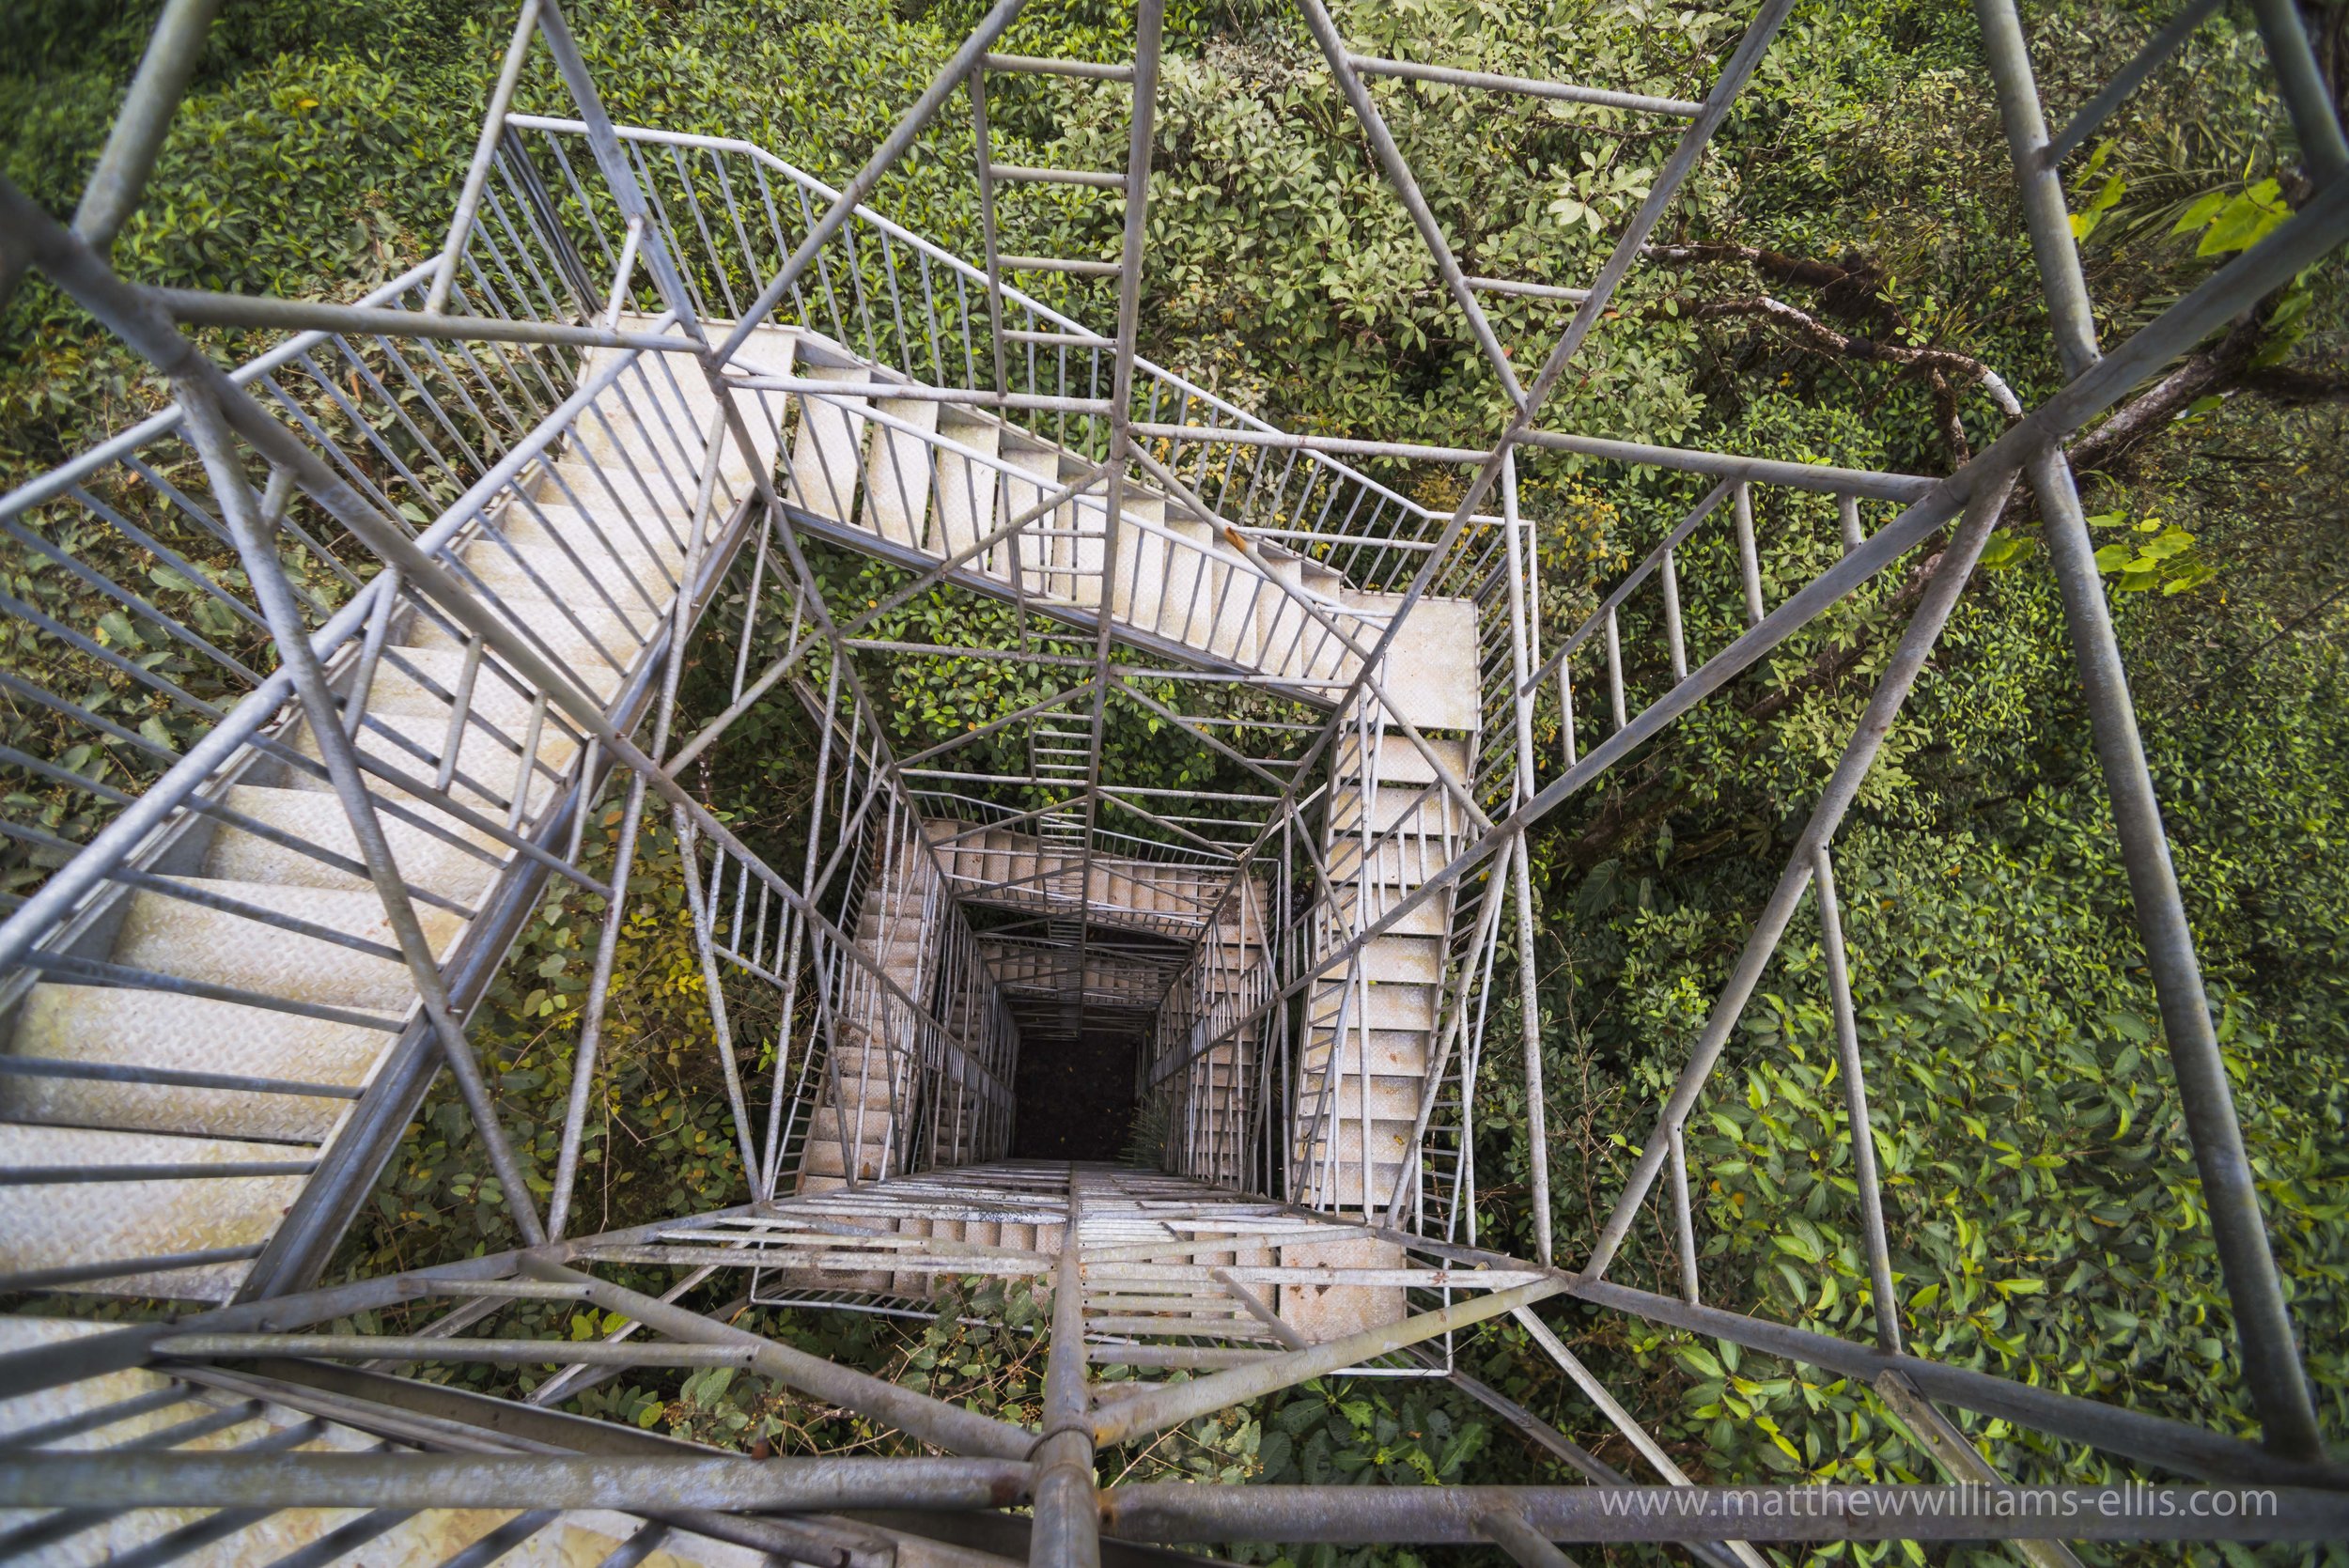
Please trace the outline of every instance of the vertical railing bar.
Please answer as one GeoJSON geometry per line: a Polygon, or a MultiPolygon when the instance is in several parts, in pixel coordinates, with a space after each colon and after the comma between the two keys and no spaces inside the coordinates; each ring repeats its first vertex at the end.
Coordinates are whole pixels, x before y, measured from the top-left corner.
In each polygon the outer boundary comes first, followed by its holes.
{"type": "Polygon", "coordinates": [[[1620,732],[1627,723],[1623,664],[1616,610],[1610,606],[1606,613],[1605,637],[1611,711],[1615,729],[1620,732]]]}
{"type": "Polygon", "coordinates": [[[1824,841],[1814,849],[1812,885],[1821,922],[1823,953],[1828,985],[1864,1238],[1868,1258],[1878,1345],[1894,1356],[1903,1352],[1899,1308],[1890,1263],[1881,1191],[1830,849],[1824,841]]]}
{"type": "Polygon", "coordinates": [[[435,789],[448,791],[456,773],[459,748],[470,713],[471,698],[486,646],[482,639],[476,636],[468,640],[457,686],[452,698],[448,722],[443,735],[442,753],[434,780],[435,789]]]}
{"type": "Polygon", "coordinates": [[[1760,573],[1750,485],[1741,481],[1735,487],[1734,503],[1735,539],[1749,626],[1760,624],[1766,613],[1760,573]]]}
{"type": "Polygon", "coordinates": [[[1688,663],[1679,597],[1674,552],[1668,549],[1663,553],[1659,566],[1659,576],[1671,666],[1675,683],[1688,678],[1688,663]]]}
{"type": "Polygon", "coordinates": [[[1670,1149],[1667,1167],[1673,1218],[1673,1228],[1683,1298],[1691,1304],[1700,1303],[1700,1286],[1693,1217],[1683,1126],[1674,1124],[1669,1130],[1670,1149]]]}
{"type": "Polygon", "coordinates": [[[719,249],[708,228],[706,216],[686,163],[683,147],[673,144],[671,150],[682,194],[703,243],[704,253],[714,274],[717,287],[727,303],[729,318],[739,318],[740,311],[725,269],[719,259],[719,249]]]}

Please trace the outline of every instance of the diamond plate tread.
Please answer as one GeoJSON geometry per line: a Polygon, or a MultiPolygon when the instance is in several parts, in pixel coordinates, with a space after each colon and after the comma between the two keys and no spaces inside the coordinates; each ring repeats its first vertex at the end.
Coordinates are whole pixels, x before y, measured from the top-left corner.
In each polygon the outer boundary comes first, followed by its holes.
{"type": "MultiPolygon", "coordinates": [[[[96,1183],[56,1182],[0,1185],[0,1271],[12,1273],[247,1246],[266,1239],[303,1185],[300,1174],[96,1183]]],[[[0,1166],[23,1168],[81,1164],[152,1165],[279,1161],[309,1157],[306,1146],[39,1126],[0,1126],[0,1166]]],[[[213,1296],[215,1290],[194,1288],[241,1278],[245,1264],[176,1272],[152,1287],[157,1295],[213,1296]]]]}
{"type": "MultiPolygon", "coordinates": [[[[457,766],[448,794],[461,804],[500,821],[506,814],[508,794],[521,771],[522,733],[498,735],[469,720],[459,742],[457,766]]],[[[446,709],[438,715],[395,711],[371,715],[356,737],[358,750],[408,778],[431,784],[447,738],[446,709]]],[[[528,800],[529,810],[536,812],[557,787],[547,768],[561,772],[577,753],[578,743],[550,723],[542,730],[537,754],[541,766],[533,772],[528,800]]],[[[294,741],[296,751],[315,759],[320,753],[305,721],[294,741]]],[[[369,773],[366,777],[372,790],[392,799],[403,793],[389,781],[369,773]]],[[[293,785],[326,792],[332,787],[326,780],[305,774],[293,776],[293,785]]]]}
{"type": "MultiPolygon", "coordinates": [[[[31,988],[17,1022],[11,1054],[126,1066],[194,1067],[208,1072],[355,1087],[365,1081],[392,1038],[385,1032],[237,1003],[148,990],[42,984],[31,988]]],[[[17,1121],[222,1137],[314,1141],[326,1136],[349,1102],[311,1097],[147,1084],[7,1076],[0,1076],[0,1113],[17,1121]]]]}
{"type": "Polygon", "coordinates": [[[550,598],[578,617],[609,652],[619,653],[647,639],[673,602],[668,595],[654,596],[641,575],[632,578],[599,551],[485,538],[469,545],[464,556],[467,567],[534,630],[549,631],[559,626],[576,631],[568,616],[549,607],[550,598]]]}
{"type": "MultiPolygon", "coordinates": [[[[244,881],[349,890],[373,889],[371,880],[240,828],[226,825],[216,832],[204,862],[207,877],[244,881]]],[[[225,792],[222,803],[255,820],[364,865],[356,836],[335,796],[324,792],[239,784],[225,792]]],[[[496,875],[500,865],[387,815],[378,817],[402,877],[412,886],[468,903],[475,901],[496,875]]],[[[435,813],[448,829],[486,846],[496,843],[486,834],[435,813]]]]}
{"type": "MultiPolygon", "coordinates": [[[[405,964],[156,893],[142,890],[131,897],[116,951],[117,961],[156,972],[214,983],[269,996],[399,1015],[413,1001],[412,983],[405,964]]],[[[397,945],[388,919],[374,890],[350,891],[194,877],[168,879],[384,945],[397,945]]],[[[464,923],[450,912],[419,904],[414,912],[435,955],[444,955],[462,932],[464,923]]]]}
{"type": "Polygon", "coordinates": [[[669,516],[632,509],[614,502],[599,483],[584,489],[566,472],[570,465],[558,464],[548,494],[533,496],[527,505],[517,500],[496,509],[492,515],[495,531],[520,549],[553,549],[558,536],[584,559],[599,566],[608,559],[624,567],[655,598],[673,597],[680,579],[687,550],[682,529],[669,516]]]}

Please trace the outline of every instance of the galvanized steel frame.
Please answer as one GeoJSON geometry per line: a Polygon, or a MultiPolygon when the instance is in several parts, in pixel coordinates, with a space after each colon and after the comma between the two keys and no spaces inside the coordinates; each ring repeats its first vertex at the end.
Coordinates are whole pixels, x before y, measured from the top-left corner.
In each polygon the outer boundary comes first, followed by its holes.
{"type": "MultiPolygon", "coordinates": [[[[335,1403],[334,1418],[473,1456],[0,1458],[0,1502],[540,1509],[616,1500],[771,1542],[731,1512],[1031,1504],[1034,1561],[1097,1561],[1122,1549],[1101,1532],[1203,1539],[1488,1541],[1547,1562],[1553,1539],[1681,1541],[1751,1560],[1746,1539],[2008,1537],[2039,1564],[2064,1561],[1931,1402],[1953,1404],[2156,1467],[2279,1487],[2277,1514],[2249,1531],[2240,1521],[2064,1516],[2073,1538],[2325,1537],[2349,1530],[2348,1476],[2325,1458],[2062,442],[2200,339],[2349,238],[2348,153],[2295,13],[2254,6],[2316,193],[2300,213],[2109,352],[2101,351],[2056,172],[2213,8],[2191,3],[2067,127],[2050,136],[2012,0],[1975,1],[2066,386],[1939,480],[1641,445],[1537,426],[1544,401],[1604,313],[1788,8],[1767,0],[1701,103],[1354,54],[1317,0],[1308,27],[1514,411],[1490,449],[1283,435],[1137,353],[1159,11],[1143,0],[1130,65],[1100,66],[991,54],[1019,1],[1002,0],[845,189],[837,193],[744,142],[612,126],[554,0],[525,0],[453,222],[435,260],[344,307],[148,289],[106,269],[104,251],[151,166],[210,10],[200,0],[167,9],[70,232],[0,185],[0,257],[8,283],[38,268],[175,379],[179,400],[156,418],[0,499],[0,520],[117,607],[241,679],[249,694],[229,712],[12,600],[60,647],[140,683],[210,724],[184,753],[148,740],[155,775],[137,791],[78,782],[117,813],[0,929],[12,1000],[43,973],[283,1004],[108,964],[92,945],[121,889],[201,899],[156,875],[190,825],[248,820],[219,799],[218,783],[257,763],[324,774],[363,850],[286,844],[377,888],[423,998],[421,1017],[367,1021],[400,1037],[343,1149],[318,1162],[294,1219],[258,1259],[251,1301],[117,1331],[46,1359],[0,1356],[0,1391],[217,1357],[544,1356],[576,1365],[735,1364],[812,1389],[972,1460],[807,1461],[503,1456],[494,1443],[335,1403]],[[2014,484],[2038,495],[2264,1446],[1947,1366],[1905,1352],[1873,1172],[1861,1165],[1874,1345],[1844,1343],[1702,1305],[1680,1128],[1807,889],[1818,898],[1848,1116],[1870,1116],[1832,880],[1831,839],[2014,484]],[[1934,577],[1595,1245],[1579,1270],[1551,1266],[1527,835],[1550,812],[1803,626],[1958,520],[1934,577]],[[1871,1381],[1960,1481],[1975,1487],[1928,1523],[1887,1513],[1897,1488],[1825,1488],[1813,1512],[1768,1520],[1649,1455],[1687,1508],[1629,1508],[1621,1479],[1578,1487],[1346,1493],[1303,1488],[1094,1489],[1097,1450],[1346,1367],[1412,1375],[1431,1370],[1398,1352],[1513,1312],[1638,1444],[1644,1436],[1532,1310],[1564,1296],[1871,1381]],[[567,1241],[588,1071],[545,1227],[516,1203],[523,1250],[330,1290],[305,1288],[422,1093],[434,1060],[455,1068],[509,1193],[526,1190],[464,1039],[461,1022],[550,876],[609,896],[615,921],[630,875],[628,832],[600,880],[583,855],[584,822],[614,769],[627,771],[631,829],[652,792],[668,802],[752,1208],[567,1241]],[[854,1215],[1008,1213],[988,1180],[1036,1196],[1032,1226],[1057,1215],[1057,1253],[988,1248],[923,1231],[895,1275],[995,1272],[1049,1278],[1054,1325],[1040,1431],[988,1421],[790,1351],[569,1266],[625,1262],[770,1269],[787,1232],[828,1248],[791,1266],[820,1280],[869,1276],[871,1226],[854,1215]],[[1008,1148],[1016,1030],[963,904],[1031,888],[1084,977],[1111,862],[1200,877],[1195,958],[1169,983],[1144,1078],[1150,1094],[1189,1109],[1177,1172],[1221,1182],[991,1166],[1008,1148]],[[1468,277],[1455,261],[1370,87],[1375,76],[1687,119],[1653,189],[1586,290],[1468,277]],[[893,558],[816,498],[778,488],[738,400],[778,398],[803,425],[811,409],[924,438],[924,427],[871,407],[877,397],[984,411],[1088,457],[1082,472],[944,559],[904,558],[911,582],[843,625],[834,619],[801,545],[821,539],[893,558]],[[504,605],[459,547],[503,540],[493,503],[536,514],[526,474],[592,511],[552,452],[614,387],[671,433],[654,481],[683,501],[685,570],[639,645],[614,660],[574,613],[586,643],[627,674],[607,694],[504,605]],[[1135,1266],[1080,1244],[1096,1210],[1210,1227],[1237,1200],[1252,1222],[1394,1250],[1390,1265],[1320,1266],[1310,1278],[1421,1293],[1401,1319],[1321,1344],[1303,1343],[1254,1292],[1297,1271],[1250,1264],[1207,1268],[1230,1307],[1210,1343],[1111,1347],[1210,1374],[1108,1399],[1087,1374],[1088,1291],[1135,1266]],[[1350,646],[1352,674],[1285,680],[1113,624],[1121,533],[1173,536],[1126,505],[1151,486],[1228,534],[1229,555],[1277,583],[1268,549],[1402,596],[1350,637],[1300,592],[1294,640],[1311,621],[1350,646]],[[1431,898],[1452,904],[1440,1038],[1404,1173],[1375,1202],[1364,1152],[1359,1219],[1310,1157],[1370,944],[1431,898]],[[179,617],[68,557],[12,520],[64,499],[86,506],[194,581],[209,578],[96,498],[90,484],[114,464],[154,481],[148,447],[173,438],[198,447],[259,609],[211,594],[246,636],[264,632],[288,657],[266,679],[179,617]],[[934,586],[1001,591],[970,563],[1012,551],[1017,649],[934,650],[1082,669],[1086,677],[959,740],[898,760],[854,660],[873,621],[934,586]],[[1719,481],[1687,518],[1545,661],[1537,585],[1516,494],[1517,448],[1653,466],[1719,481]],[[1441,835],[1441,862],[1398,899],[1340,896],[1309,814],[1336,823],[1341,783],[1316,767],[1349,736],[1366,760],[1388,722],[1430,760],[1469,830],[1441,835]],[[817,791],[799,879],[773,868],[702,807],[678,776],[776,685],[788,681],[820,739],[817,791]],[[1477,1251],[1467,1134],[1493,968],[1510,910],[1539,1220],[1534,1262],[1477,1251]],[[1478,602],[1485,700],[1466,781],[1449,772],[1380,686],[1379,668],[1413,606],[1439,587],[1478,602]],[[1129,85],[1135,103],[1125,171],[1038,170],[993,162],[986,74],[1048,74],[1129,85]],[[817,1103],[818,1043],[854,1027],[922,1089],[891,1098],[880,1181],[792,1198],[780,1183],[817,1103]],[[537,1349],[488,1341],[302,1336],[289,1331],[368,1306],[445,1293],[463,1309],[564,1292],[629,1318],[612,1341],[537,1349]],[[972,268],[862,206],[958,87],[972,95],[985,244],[972,268]],[[1172,722],[1268,787],[1240,817],[1143,806],[1156,793],[1102,777],[1112,693],[1172,722]],[[483,935],[445,964],[430,955],[412,901],[440,896],[404,883],[374,822],[456,837],[402,800],[423,802],[499,846],[492,893],[472,910],[483,935]],[[1124,192],[1117,260],[1007,256],[998,246],[997,185],[1054,183],[1124,192]],[[1833,493],[1843,557],[1773,609],[1758,567],[1754,484],[1833,493]],[[1691,670],[1674,557],[1730,500],[1747,631],[1691,670]],[[728,709],[672,753],[670,733],[687,638],[749,548],[750,570],[728,709]],[[815,1025],[789,1093],[778,1060],[762,1135],[724,1017],[722,962],[784,998],[780,1054],[788,1054],[804,963],[815,1025]],[[1324,716],[1286,755],[1252,756],[1216,737],[1214,711],[1180,712],[1136,683],[1260,685],[1324,716]],[[431,783],[353,744],[386,661],[451,704],[431,783]],[[330,614],[280,573],[264,538],[302,491],[385,568],[367,580],[303,534],[350,591],[330,614]],[[1019,774],[926,768],[952,747],[1088,706],[1083,762],[1019,774]],[[1602,1276],[1667,1166],[1684,1300],[1638,1293],[1602,1276]],[[1478,292],[1557,298],[1576,308],[1532,383],[1522,386],[1475,300],[1478,292]],[[863,949],[855,911],[926,864],[910,991],[863,949]],[[500,791],[457,770],[484,673],[528,708],[500,791]],[[1638,588],[1659,591],[1673,683],[1633,711],[1617,612],[1638,588]],[[1116,277],[1116,333],[1108,338],[1021,294],[1003,274],[1023,269],[1116,277]],[[1348,456],[1474,466],[1448,518],[1425,513],[1337,460],[1348,456]],[[789,301],[814,361],[865,380],[744,373],[733,362],[789,301]],[[323,351],[389,405],[388,375],[421,393],[438,439],[403,411],[405,449],[387,441],[314,357],[323,351]],[[232,375],[179,337],[176,321],[289,329],[297,334],[232,375]],[[422,616],[466,650],[456,692],[386,648],[393,616],[422,616]],[[523,61],[543,41],[582,116],[565,121],[513,111],[523,61]],[[1295,1004],[1342,974],[1328,1071],[1310,1089],[1295,1004]],[[959,871],[965,844],[1023,825],[1038,869],[990,881],[959,871]],[[789,608],[786,652],[754,679],[748,665],[770,572],[789,608]],[[1572,660],[1603,647],[1606,739],[1576,722],[1572,660]],[[1092,614],[1027,598],[1027,551],[1044,579],[1097,577],[1092,614]],[[376,475],[388,469],[416,494],[455,493],[413,536],[376,475]],[[1426,1173],[1445,1075],[1457,1067],[1448,1186],[1426,1173]],[[728,168],[757,189],[781,266],[763,269],[728,168]],[[1563,753],[1546,784],[1531,721],[1555,680],[1563,753]],[[724,416],[680,434],[681,376],[702,378],[724,416]],[[963,338],[958,380],[940,337],[939,277],[952,279],[963,338]],[[306,759],[272,725],[297,695],[321,756],[306,759]],[[757,288],[745,307],[722,256],[725,224],[757,288]],[[1097,547],[1055,520],[1101,499],[1097,547]],[[804,235],[787,241],[770,176],[801,204],[804,235]],[[577,758],[558,773],[538,762],[542,735],[561,734],[577,758]],[[969,294],[975,284],[992,375],[982,384],[969,294]],[[583,137],[602,182],[583,181],[562,139],[583,137]],[[583,377],[556,356],[593,349],[619,356],[583,377]],[[1859,498],[1906,508],[1867,535],[1859,498]],[[730,445],[749,462],[747,489],[719,474],[730,445]],[[1042,866],[1056,822],[1076,866],[1042,866]],[[900,253],[923,289],[910,334],[900,253]],[[1279,1350],[1233,1349],[1249,1322],[1279,1350]],[[1081,396],[1066,369],[1072,348],[1090,362],[1081,396]],[[1104,806],[1160,836],[1108,829],[1104,806]],[[272,474],[262,494],[243,474],[258,455],[272,474]]],[[[9,691],[135,748],[142,739],[39,685],[9,676],[9,691]]],[[[917,1534],[840,1544],[843,1559],[921,1556],[917,1534]]],[[[8,1289],[71,1288],[107,1276],[63,1270],[0,1281],[8,1289]]],[[[220,1255],[108,1260],[113,1274],[224,1262],[220,1255]]],[[[610,986],[606,926],[582,1060],[610,986]]],[[[85,1168],[92,1183],[154,1179],[154,1171],[85,1168]]],[[[8,763],[58,784],[74,775],[11,753],[8,763]]]]}

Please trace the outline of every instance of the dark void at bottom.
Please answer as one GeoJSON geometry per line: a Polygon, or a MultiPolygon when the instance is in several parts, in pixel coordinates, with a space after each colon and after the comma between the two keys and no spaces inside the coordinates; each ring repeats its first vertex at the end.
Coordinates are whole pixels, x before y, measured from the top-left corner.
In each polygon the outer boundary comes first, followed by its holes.
{"type": "Polygon", "coordinates": [[[1135,1076],[1139,1036],[1132,1027],[1084,1028],[1073,1037],[1059,1033],[1023,1036],[1014,1085],[1018,1104],[1012,1158],[1114,1162],[1123,1158],[1135,1114],[1135,1076]]]}

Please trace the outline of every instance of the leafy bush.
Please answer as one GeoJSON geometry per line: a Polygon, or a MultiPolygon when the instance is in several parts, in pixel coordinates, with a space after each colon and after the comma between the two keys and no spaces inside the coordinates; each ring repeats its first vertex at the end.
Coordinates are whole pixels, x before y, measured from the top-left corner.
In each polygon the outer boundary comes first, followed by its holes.
{"type": "MultiPolygon", "coordinates": [[[[2041,1384],[2249,1432],[2229,1321],[2034,515],[2015,503],[1836,847],[1906,1336],[1921,1350],[2041,1384]]],[[[2341,568],[2341,266],[2333,260],[2262,304],[2220,388],[2127,444],[2076,447],[2260,1187],[2331,1436],[2349,1431],[2343,1121],[2349,1118],[2341,568]]],[[[1778,292],[1842,334],[1974,363],[2032,402],[2059,384],[1968,9],[1869,0],[1798,8],[1658,238],[1687,253],[1637,272],[1545,418],[1556,427],[1914,473],[1943,473],[2004,425],[1987,380],[1829,350],[1754,312],[1778,292]]],[[[1145,353],[1293,428],[1458,443],[1489,439],[1501,396],[1294,18],[1254,1],[1173,7],[1150,225],[1145,353]]],[[[1536,842],[1555,1224],[1566,1260],[1594,1234],[1889,649],[1915,584],[1887,573],[1548,823],[1536,842]]],[[[146,207],[116,248],[131,275],[160,282],[344,298],[432,250],[508,18],[489,0],[255,0],[227,8],[146,207]]],[[[1814,919],[1802,915],[1688,1128],[1710,1299],[1842,1333],[1874,1327],[1814,919]]],[[[828,179],[853,168],[978,15],[977,0],[571,8],[616,117],[754,139],[828,179]]],[[[2306,198],[2251,28],[2222,14],[2070,166],[2072,207],[2108,345],[2306,198]]],[[[1470,272],[1584,284],[1661,162],[1670,135],[1620,114],[1388,83],[1378,101],[1470,272]]],[[[597,1225],[718,1205],[740,1191],[670,840],[655,821],[639,853],[582,1206],[597,1225]]],[[[1869,1390],[1618,1318],[1564,1312],[1574,1343],[1690,1470],[1709,1479],[1936,1475],[1869,1390]]],[[[1439,1387],[1313,1385],[1123,1456],[1134,1474],[1352,1480],[1555,1479],[1554,1468],[1439,1387]]],[[[1355,49],[1696,98],[1741,15],[1655,6],[1415,1],[1338,8],[1355,49]]],[[[54,210],[69,210],[143,36],[145,16],[48,0],[0,17],[5,168],[54,210]]],[[[160,400],[152,379],[42,285],[12,306],[0,383],[0,473],[18,476],[124,425],[160,400]]],[[[476,1025],[530,1160],[550,1167],[599,900],[552,896],[476,1025]]],[[[1012,1416],[1037,1398],[1035,1302],[1018,1289],[912,1330],[848,1314],[754,1313],[762,1330],[1012,1416]]],[[[1523,463],[1552,644],[1696,497],[1687,480],[1548,455],[1523,463]]],[[[435,1095],[342,1260],[367,1270],[503,1244],[506,1221],[450,1096],[435,1095]]],[[[755,1452],[885,1446],[888,1437],[739,1375],[606,1384],[578,1406],[755,1452]]],[[[698,786],[756,843],[788,854],[809,781],[792,698],[750,716],[698,786]]],[[[1126,102],[1103,84],[1005,82],[994,105],[999,160],[1067,167],[1120,167],[1126,102]]],[[[2026,18],[2054,118],[2116,69],[2149,25],[2124,4],[2047,0],[2026,18]]],[[[1528,1248],[1521,1066],[1505,1046],[1485,1055],[1478,1146],[1486,1240],[1528,1248]]],[[[969,123],[950,110],[876,203],[952,249],[976,251],[969,123]]],[[[891,663],[875,695],[905,726],[983,722],[1043,695],[1045,674],[1007,664],[992,686],[913,658],[891,663]]],[[[1548,1363],[1497,1329],[1465,1343],[1463,1363],[1630,1469],[1638,1466],[1548,1363]]],[[[1005,202],[1007,249],[1108,255],[1120,221],[1114,195],[1049,188],[1005,202]]],[[[1831,503],[1765,490],[1758,517],[1772,602],[1835,558],[1831,503]]],[[[1094,0],[1036,0],[1005,47],[1106,59],[1121,54],[1127,11],[1094,0]]],[[[1692,648],[1719,648],[1742,628],[1728,549],[1701,543],[1680,560],[1692,648]]],[[[2053,1480],[2103,1474],[2102,1460],[1983,1421],[1972,1433],[2011,1474],[2053,1480]]],[[[943,642],[993,635],[1003,613],[940,594],[909,606],[889,634],[943,642]]],[[[1201,787],[1197,753],[1143,725],[1119,732],[1120,766],[1201,787]]],[[[1564,318],[1546,301],[1492,303],[1517,364],[1535,363],[1564,318]]],[[[1614,1274],[1671,1290],[1672,1252],[1652,1201],[1614,1274]]],[[[1634,607],[1623,621],[1633,694],[1662,690],[1661,630],[1634,607]]],[[[891,567],[817,552],[828,586],[874,600],[902,579],[891,567]]],[[[1455,474],[1383,463],[1380,477],[1440,501],[1455,474]]],[[[1046,294],[1105,322],[1106,286],[1062,280],[1046,294]]],[[[686,694],[699,713],[732,662],[705,653],[686,694]]],[[[542,63],[521,101],[560,110],[542,63]]],[[[795,1051],[757,1018],[739,1036],[795,1051]]]]}

